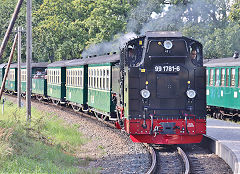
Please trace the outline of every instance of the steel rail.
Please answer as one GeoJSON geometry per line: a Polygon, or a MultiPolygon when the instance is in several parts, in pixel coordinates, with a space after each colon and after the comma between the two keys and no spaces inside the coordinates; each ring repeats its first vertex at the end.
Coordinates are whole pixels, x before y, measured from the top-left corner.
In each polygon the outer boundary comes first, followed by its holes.
{"type": "Polygon", "coordinates": [[[156,152],[152,146],[148,144],[144,143],[143,143],[149,151],[151,155],[152,159],[151,157],[151,160],[152,163],[150,169],[145,173],[148,174],[153,174],[155,172],[156,168],[157,164],[156,166],[157,163],[156,152]]]}
{"type": "Polygon", "coordinates": [[[178,152],[182,158],[183,161],[185,166],[185,170],[184,173],[187,174],[190,172],[190,164],[186,154],[185,153],[180,147],[177,147],[178,152]]]}

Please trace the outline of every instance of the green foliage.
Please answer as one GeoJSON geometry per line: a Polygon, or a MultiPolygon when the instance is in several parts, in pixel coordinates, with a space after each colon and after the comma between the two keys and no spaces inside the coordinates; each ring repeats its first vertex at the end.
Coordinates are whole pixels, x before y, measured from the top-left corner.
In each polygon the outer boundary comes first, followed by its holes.
{"type": "Polygon", "coordinates": [[[127,2],[119,0],[112,1],[102,0],[93,1],[83,0],[61,0],[57,1],[49,0],[45,0],[39,9],[34,14],[37,26],[33,28],[35,43],[34,56],[39,60],[46,60],[50,59],[52,61],[76,58],[80,58],[82,52],[85,47],[91,44],[100,42],[104,40],[109,40],[116,34],[121,31],[123,31],[126,24],[126,18],[127,12],[130,7],[127,2]]]}
{"type": "MultiPolygon", "coordinates": [[[[93,1],[85,0],[33,0],[33,61],[53,61],[79,58],[82,56],[82,52],[92,44],[109,41],[115,37],[118,33],[134,32],[138,34],[143,34],[147,31],[154,30],[182,31],[185,35],[199,40],[203,43],[206,57],[209,58],[219,56],[219,57],[230,56],[235,49],[240,49],[230,43],[236,43],[233,36],[238,35],[236,30],[230,30],[231,27],[236,28],[235,23],[240,24],[240,5],[239,1],[235,1],[234,5],[230,8],[230,0],[170,0],[169,10],[165,12],[165,16],[155,19],[151,19],[152,12],[159,14],[163,13],[165,0],[97,0],[93,1]]],[[[3,38],[12,14],[18,0],[0,0],[0,38],[3,38]]],[[[15,26],[20,25],[25,26],[26,7],[23,2],[23,7],[16,22],[15,26]]],[[[1,61],[0,62],[5,62],[9,55],[13,39],[13,34],[1,61]]],[[[23,59],[25,59],[25,35],[23,35],[23,59]]],[[[16,52],[13,60],[16,60],[16,52]]]]}
{"type": "Polygon", "coordinates": [[[6,102],[4,115],[0,114],[0,173],[72,173],[96,173],[97,169],[79,171],[79,166],[88,165],[91,160],[90,158],[83,159],[79,159],[73,155],[76,151],[80,149],[82,144],[87,142],[77,130],[77,125],[69,126],[65,125],[64,122],[51,114],[47,114],[32,108],[32,122],[30,127],[25,121],[26,109],[19,109],[14,105],[12,103],[6,102]]]}
{"type": "Polygon", "coordinates": [[[87,41],[87,45],[94,43],[98,43],[105,40],[110,40],[117,33],[125,31],[126,23],[127,13],[130,7],[129,4],[123,1],[119,0],[112,1],[106,0],[97,0],[94,5],[94,7],[90,14],[90,15],[85,21],[86,27],[88,31],[89,39],[89,41],[87,41]]]}
{"type": "Polygon", "coordinates": [[[232,21],[237,22],[240,26],[240,2],[236,0],[231,9],[230,16],[229,17],[232,21]]]}

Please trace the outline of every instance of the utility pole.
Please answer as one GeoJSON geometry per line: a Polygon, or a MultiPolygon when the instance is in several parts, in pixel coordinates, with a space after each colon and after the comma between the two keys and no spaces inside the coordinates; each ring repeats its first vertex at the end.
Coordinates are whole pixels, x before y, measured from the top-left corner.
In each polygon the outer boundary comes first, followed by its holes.
{"type": "Polygon", "coordinates": [[[6,32],[0,48],[0,60],[2,57],[2,55],[5,48],[9,39],[10,33],[11,33],[14,26],[14,24],[15,22],[21,7],[23,0],[19,0],[15,8],[15,10],[13,14],[7,30],[6,32]]]}
{"type": "Polygon", "coordinates": [[[18,101],[17,104],[18,102],[18,107],[21,108],[21,33],[23,30],[23,28],[22,27],[18,27],[17,31],[18,37],[18,90],[17,90],[18,92],[17,97],[18,101]]]}
{"type": "Polygon", "coordinates": [[[26,18],[27,22],[26,27],[26,61],[27,75],[26,92],[26,101],[27,113],[26,118],[27,116],[27,122],[31,123],[31,77],[31,69],[32,51],[32,14],[32,0],[27,0],[27,13],[26,18]]]}

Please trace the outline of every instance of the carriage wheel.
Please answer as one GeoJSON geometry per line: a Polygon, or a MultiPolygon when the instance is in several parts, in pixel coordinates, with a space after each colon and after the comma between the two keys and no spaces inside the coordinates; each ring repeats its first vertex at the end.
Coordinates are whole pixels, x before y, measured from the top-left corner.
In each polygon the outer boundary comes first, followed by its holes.
{"type": "Polygon", "coordinates": [[[215,112],[212,114],[214,119],[215,117],[216,119],[216,113],[215,112]]]}
{"type": "Polygon", "coordinates": [[[105,121],[108,117],[108,116],[101,114],[101,120],[105,121]]]}
{"type": "Polygon", "coordinates": [[[9,91],[9,94],[12,95],[15,93],[13,91],[9,91]]]}
{"type": "Polygon", "coordinates": [[[71,105],[73,110],[76,112],[79,112],[81,108],[81,107],[75,105],[71,105]]]}
{"type": "Polygon", "coordinates": [[[38,101],[42,101],[43,100],[43,96],[41,96],[37,95],[36,98],[38,101]]]}
{"type": "Polygon", "coordinates": [[[221,120],[225,120],[225,116],[221,113],[218,114],[220,114],[220,118],[221,120]]]}
{"type": "Polygon", "coordinates": [[[52,103],[55,105],[57,105],[61,102],[58,100],[52,99],[52,103]]]}
{"type": "Polygon", "coordinates": [[[21,96],[24,98],[26,98],[26,94],[25,93],[21,93],[21,96]]]}

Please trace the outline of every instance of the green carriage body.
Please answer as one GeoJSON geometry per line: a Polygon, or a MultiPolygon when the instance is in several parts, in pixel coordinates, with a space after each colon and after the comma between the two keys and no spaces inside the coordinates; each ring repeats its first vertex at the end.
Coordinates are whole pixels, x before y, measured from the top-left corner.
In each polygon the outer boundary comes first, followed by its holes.
{"type": "Polygon", "coordinates": [[[90,108],[94,108],[98,112],[107,115],[111,116],[113,118],[114,116],[116,104],[112,100],[112,68],[115,63],[119,61],[119,55],[112,55],[110,56],[101,56],[94,60],[94,58],[91,59],[87,62],[88,66],[88,105],[90,108]]]}
{"type": "Polygon", "coordinates": [[[7,64],[3,63],[5,64],[1,64],[0,67],[0,86],[2,86],[3,79],[5,74],[5,69],[7,64]]]}
{"type": "Polygon", "coordinates": [[[73,105],[77,105],[86,106],[87,102],[87,96],[88,92],[87,79],[88,81],[87,74],[87,66],[84,59],[76,59],[71,61],[67,64],[66,71],[66,99],[69,103],[73,105]]]}
{"type": "MultiPolygon", "coordinates": [[[[46,96],[47,94],[47,81],[45,78],[45,71],[49,63],[47,62],[41,62],[37,63],[32,63],[32,93],[34,94],[38,94],[46,96]]],[[[26,76],[27,72],[26,68],[26,64],[22,64],[21,67],[21,92],[24,93],[26,92],[26,82],[27,78],[26,76]]]]}
{"type": "Polygon", "coordinates": [[[62,102],[65,102],[66,98],[66,65],[69,60],[67,61],[60,61],[52,63],[47,66],[47,94],[50,98],[58,100],[62,102]]]}
{"type": "Polygon", "coordinates": [[[206,86],[207,104],[208,106],[212,106],[220,108],[239,109],[240,109],[240,99],[239,101],[240,95],[240,63],[238,63],[238,59],[230,58],[222,58],[224,59],[219,59],[210,61],[206,63],[205,62],[206,70],[206,80],[207,88],[206,86]]]}
{"type": "Polygon", "coordinates": [[[33,78],[32,81],[32,93],[37,94],[44,95],[42,96],[47,96],[47,80],[44,78],[33,78]]]}
{"type": "Polygon", "coordinates": [[[10,67],[6,81],[5,86],[5,90],[7,90],[13,92],[17,92],[17,72],[18,74],[17,64],[11,64],[10,67]]]}

